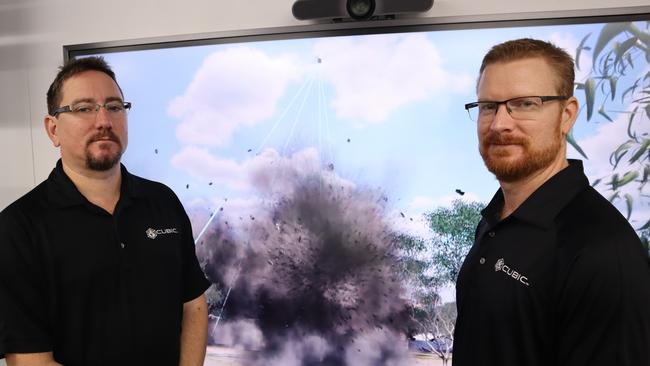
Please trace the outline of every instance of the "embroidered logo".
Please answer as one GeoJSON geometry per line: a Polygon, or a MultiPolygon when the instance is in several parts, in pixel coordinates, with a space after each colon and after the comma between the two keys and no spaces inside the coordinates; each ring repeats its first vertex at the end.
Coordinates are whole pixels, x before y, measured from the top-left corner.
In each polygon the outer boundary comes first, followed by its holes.
{"type": "Polygon", "coordinates": [[[170,234],[172,233],[177,234],[178,232],[179,231],[175,228],[159,229],[148,228],[145,232],[148,238],[153,239],[151,240],[155,239],[160,235],[170,234]]]}
{"type": "Polygon", "coordinates": [[[528,278],[522,274],[517,272],[507,265],[505,263],[504,259],[500,257],[495,264],[495,272],[503,272],[510,277],[526,286],[529,286],[528,278]]]}

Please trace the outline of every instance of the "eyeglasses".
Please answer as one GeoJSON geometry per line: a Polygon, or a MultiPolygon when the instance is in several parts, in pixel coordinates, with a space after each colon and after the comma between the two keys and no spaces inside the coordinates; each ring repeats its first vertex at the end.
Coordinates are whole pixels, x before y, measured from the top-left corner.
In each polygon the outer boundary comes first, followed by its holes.
{"type": "Polygon", "coordinates": [[[131,108],[131,102],[113,101],[109,101],[102,105],[97,103],[83,102],[72,105],[63,106],[55,110],[52,115],[57,118],[60,113],[70,113],[84,119],[94,119],[102,106],[112,116],[117,118],[125,116],[127,111],[131,108]]]}
{"type": "Polygon", "coordinates": [[[542,108],[544,102],[569,99],[569,96],[524,96],[501,101],[481,101],[465,104],[465,108],[468,112],[470,117],[473,121],[486,122],[493,120],[501,104],[505,104],[507,111],[512,118],[521,120],[528,119],[535,120],[542,108]]]}

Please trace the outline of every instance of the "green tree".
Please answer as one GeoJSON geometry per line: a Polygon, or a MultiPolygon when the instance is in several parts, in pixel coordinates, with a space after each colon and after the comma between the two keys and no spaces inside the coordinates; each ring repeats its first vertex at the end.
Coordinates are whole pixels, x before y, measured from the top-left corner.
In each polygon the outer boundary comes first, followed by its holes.
{"type": "Polygon", "coordinates": [[[483,203],[455,200],[451,208],[440,207],[424,215],[432,234],[430,239],[404,235],[399,236],[402,254],[403,273],[411,291],[414,324],[416,333],[424,335],[430,351],[438,355],[443,360],[443,365],[447,365],[451,357],[456,311],[455,303],[442,304],[439,292],[443,286],[455,283],[463,261],[474,241],[474,231],[480,219],[480,212],[484,207],[483,203]]]}
{"type": "Polygon", "coordinates": [[[455,200],[450,208],[440,207],[425,215],[433,235],[431,242],[432,260],[436,274],[434,275],[444,284],[455,284],[460,268],[467,253],[473,244],[476,227],[481,218],[480,211],[486,206],[478,202],[465,202],[461,200],[455,200]]]}
{"type": "MultiPolygon", "coordinates": [[[[647,197],[645,187],[650,175],[650,136],[640,127],[648,124],[650,117],[650,73],[647,68],[650,57],[650,22],[607,23],[601,30],[594,44],[590,43],[591,32],[583,38],[575,53],[576,67],[580,68],[581,56],[591,51],[593,61],[587,79],[576,83],[577,90],[584,94],[587,121],[598,117],[614,123],[614,115],[624,115],[627,126],[627,138],[610,154],[610,163],[612,167],[612,173],[593,182],[594,187],[601,183],[608,185],[608,190],[612,192],[609,198],[612,202],[624,200],[627,210],[627,219],[631,216],[634,207],[635,195],[623,192],[623,187],[635,185],[639,193],[636,197],[647,197]],[[613,171],[620,167],[625,171],[620,173],[613,171]]],[[[587,155],[570,135],[568,136],[568,141],[581,154],[587,159],[587,155]]],[[[650,227],[650,217],[638,229],[642,238],[642,232],[650,227]]]]}

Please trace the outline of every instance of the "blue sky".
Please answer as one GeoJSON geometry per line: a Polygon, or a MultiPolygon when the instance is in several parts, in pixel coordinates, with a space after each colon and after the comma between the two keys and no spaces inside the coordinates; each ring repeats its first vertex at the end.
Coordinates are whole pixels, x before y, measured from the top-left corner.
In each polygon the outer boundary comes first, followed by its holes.
{"type": "MultiPolygon", "coordinates": [[[[482,57],[492,45],[514,38],[529,37],[551,40],[572,54],[582,38],[590,32],[595,38],[602,24],[535,27],[501,28],[360,36],[350,36],[237,43],[103,54],[115,70],[127,100],[134,103],[129,118],[129,146],[123,161],[133,173],[166,183],[177,193],[187,208],[203,207],[209,211],[225,204],[247,206],[257,194],[249,181],[255,167],[275,159],[309,162],[325,167],[332,163],[338,179],[383,190],[395,215],[402,211],[416,220],[396,225],[408,228],[425,212],[459,197],[454,191],[460,189],[466,192],[465,199],[487,202],[497,188],[497,182],[485,168],[478,153],[475,125],[467,116],[463,105],[476,99],[474,89],[477,72],[482,57]]],[[[575,136],[590,156],[586,169],[592,180],[612,171],[607,160],[613,146],[623,141],[622,123],[586,122],[583,112],[574,129],[575,136]]],[[[584,79],[590,55],[585,53],[577,80],[584,79]]],[[[638,222],[648,216],[645,204],[636,211],[638,222]]],[[[206,221],[196,218],[195,230],[206,221]]],[[[568,155],[578,157],[571,148],[568,155]]]]}

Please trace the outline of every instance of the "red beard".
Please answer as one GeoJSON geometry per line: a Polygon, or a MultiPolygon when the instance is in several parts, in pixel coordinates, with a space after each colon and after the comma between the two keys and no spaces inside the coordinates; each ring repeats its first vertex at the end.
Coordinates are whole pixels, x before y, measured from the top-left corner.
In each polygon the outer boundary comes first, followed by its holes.
{"type": "Polygon", "coordinates": [[[494,174],[499,181],[506,182],[514,182],[527,177],[534,173],[547,167],[555,160],[562,146],[562,135],[560,131],[560,127],[558,122],[555,137],[551,142],[544,145],[537,143],[534,147],[529,137],[514,136],[509,134],[501,134],[495,131],[491,131],[481,140],[479,149],[481,155],[488,170],[494,174]],[[520,155],[515,158],[511,151],[505,149],[494,151],[494,145],[508,145],[506,144],[517,145],[524,151],[516,154],[520,155]]]}

